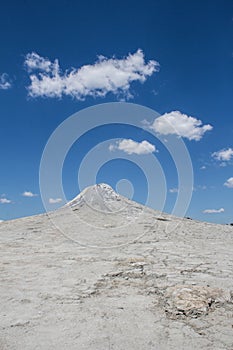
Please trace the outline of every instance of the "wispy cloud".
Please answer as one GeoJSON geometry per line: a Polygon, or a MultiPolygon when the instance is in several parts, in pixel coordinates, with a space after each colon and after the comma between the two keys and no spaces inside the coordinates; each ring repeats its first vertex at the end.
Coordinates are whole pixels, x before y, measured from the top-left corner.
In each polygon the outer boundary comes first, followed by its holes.
{"type": "Polygon", "coordinates": [[[203,213],[206,214],[210,214],[221,213],[225,211],[224,208],[219,208],[221,209],[207,209],[203,210],[203,213]]]}
{"type": "Polygon", "coordinates": [[[231,148],[226,148],[228,149],[223,149],[219,151],[212,153],[212,155],[211,156],[219,161],[223,161],[226,166],[225,162],[228,161],[230,161],[233,157],[233,149],[231,148]]]}
{"type": "Polygon", "coordinates": [[[197,185],[196,188],[196,190],[206,190],[207,188],[207,186],[205,185],[197,185]]]}
{"type": "Polygon", "coordinates": [[[161,116],[155,119],[153,123],[150,127],[156,132],[162,135],[175,135],[186,138],[192,140],[198,141],[202,138],[206,131],[210,131],[213,127],[209,124],[203,125],[202,121],[195,118],[182,113],[179,111],[172,111],[161,116]]]}
{"type": "Polygon", "coordinates": [[[49,203],[52,204],[56,204],[62,202],[62,199],[60,198],[49,198],[49,203]]]}
{"type": "Polygon", "coordinates": [[[7,204],[12,203],[12,201],[6,198],[0,198],[0,203],[3,204],[7,204]]]}
{"type": "Polygon", "coordinates": [[[123,151],[128,154],[132,154],[143,155],[152,153],[156,151],[156,149],[154,145],[145,140],[141,142],[137,142],[131,139],[122,139],[115,144],[111,144],[109,147],[109,149],[110,151],[119,150],[123,151]]]}
{"type": "Polygon", "coordinates": [[[233,188],[233,177],[231,177],[224,183],[224,187],[225,186],[229,188],[233,188]]]}
{"type": "Polygon", "coordinates": [[[9,78],[8,74],[4,73],[0,74],[0,90],[7,90],[11,88],[12,86],[12,84],[9,78]]]}
{"type": "Polygon", "coordinates": [[[35,70],[49,73],[51,72],[55,72],[53,73],[59,72],[59,66],[57,58],[54,62],[52,62],[47,58],[45,58],[41,56],[34,52],[31,53],[27,54],[26,57],[25,62],[24,62],[28,72],[30,73],[34,71],[35,70]]]}
{"type": "Polygon", "coordinates": [[[178,193],[178,188],[172,188],[168,190],[170,191],[168,192],[173,193],[178,193]]]}
{"type": "Polygon", "coordinates": [[[28,87],[28,92],[31,97],[42,97],[61,98],[64,94],[73,97],[79,100],[84,100],[87,96],[98,97],[103,97],[110,92],[116,95],[122,95],[128,98],[132,97],[130,90],[130,86],[132,82],[137,81],[144,83],[149,76],[160,69],[158,62],[151,60],[146,63],[143,51],[139,49],[134,54],[130,54],[122,59],[112,58],[107,58],[103,56],[99,56],[97,61],[91,65],[85,65],[78,68],[73,68],[64,72],[61,69],[57,58],[53,62],[48,59],[41,56],[34,52],[27,54],[25,60],[25,66],[28,72],[31,83],[28,87]]]}
{"type": "Polygon", "coordinates": [[[39,195],[32,193],[34,192],[28,191],[24,191],[22,194],[22,196],[27,197],[35,197],[39,195]]]}

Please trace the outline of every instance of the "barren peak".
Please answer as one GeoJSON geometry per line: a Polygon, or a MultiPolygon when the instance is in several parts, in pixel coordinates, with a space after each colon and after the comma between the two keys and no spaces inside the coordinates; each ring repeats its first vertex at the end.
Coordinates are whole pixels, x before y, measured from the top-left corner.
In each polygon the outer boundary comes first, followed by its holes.
{"type": "Polygon", "coordinates": [[[92,186],[87,187],[87,189],[101,190],[105,191],[109,191],[109,190],[114,192],[113,188],[109,185],[105,183],[99,183],[101,184],[96,184],[92,186]]]}
{"type": "Polygon", "coordinates": [[[78,196],[77,196],[71,201],[67,204],[72,207],[77,206],[81,206],[84,204],[86,204],[97,209],[100,209],[106,211],[111,211],[111,207],[114,202],[119,201],[121,200],[121,196],[114,191],[110,185],[104,183],[98,184],[85,188],[78,196]]]}
{"type": "Polygon", "coordinates": [[[87,194],[88,193],[94,195],[112,196],[114,197],[119,196],[113,189],[110,185],[103,183],[99,183],[101,184],[96,184],[88,187],[83,190],[76,198],[80,196],[86,196],[87,194]]]}

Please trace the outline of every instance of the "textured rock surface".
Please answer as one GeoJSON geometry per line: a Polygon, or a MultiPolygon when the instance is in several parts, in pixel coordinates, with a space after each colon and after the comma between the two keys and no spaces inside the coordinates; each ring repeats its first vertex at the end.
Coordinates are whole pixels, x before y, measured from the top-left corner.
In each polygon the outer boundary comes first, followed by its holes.
{"type": "Polygon", "coordinates": [[[72,210],[82,218],[79,225],[67,219],[66,208],[54,213],[69,231],[88,246],[80,245],[64,236],[53,224],[46,214],[7,222],[0,223],[0,291],[1,295],[0,342],[0,349],[32,350],[36,349],[121,350],[141,350],[200,349],[233,350],[233,230],[231,226],[215,225],[184,219],[179,219],[144,208],[127,200],[127,214],[123,211],[105,216],[85,204],[75,203],[72,210]],[[138,219],[125,226],[127,215],[134,216],[138,219]],[[174,230],[167,230],[167,223],[174,223],[174,230]],[[125,235],[131,244],[116,245],[125,241],[125,235]],[[108,239],[107,249],[101,248],[108,239]],[[86,224],[87,218],[91,221],[92,227],[86,224]],[[92,241],[96,248],[89,247],[92,241]]]}
{"type": "Polygon", "coordinates": [[[175,285],[177,286],[167,288],[165,296],[166,303],[165,310],[167,313],[176,318],[178,316],[185,316],[198,317],[211,311],[216,306],[224,305],[224,303],[231,303],[231,295],[218,288],[212,288],[204,286],[188,285],[175,285]]]}

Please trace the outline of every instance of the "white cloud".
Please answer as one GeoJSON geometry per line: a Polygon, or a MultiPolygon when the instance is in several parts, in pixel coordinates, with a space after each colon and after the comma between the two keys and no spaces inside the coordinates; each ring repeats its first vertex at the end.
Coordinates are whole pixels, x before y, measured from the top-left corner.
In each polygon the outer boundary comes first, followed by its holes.
{"type": "Polygon", "coordinates": [[[22,196],[27,197],[35,197],[38,195],[36,194],[35,194],[29,191],[26,191],[22,193],[22,196]]]}
{"type": "Polygon", "coordinates": [[[56,204],[62,202],[62,199],[60,198],[49,198],[49,203],[52,204],[56,204]]]}
{"type": "Polygon", "coordinates": [[[28,92],[31,97],[55,97],[60,98],[64,95],[71,96],[79,100],[83,100],[86,96],[99,97],[104,97],[107,93],[111,92],[116,95],[122,94],[127,97],[132,97],[130,93],[130,84],[135,81],[143,82],[155,72],[159,70],[159,63],[151,59],[146,64],[143,51],[139,49],[134,54],[130,54],[126,57],[121,59],[111,58],[107,58],[103,56],[99,56],[97,61],[92,65],[85,65],[78,68],[74,68],[67,70],[63,73],[60,68],[58,60],[51,62],[48,58],[44,58],[33,52],[26,55],[25,66],[29,74],[31,82],[28,88],[28,92]]]}
{"type": "Polygon", "coordinates": [[[28,72],[32,72],[34,70],[40,70],[40,71],[49,73],[50,72],[54,72],[54,74],[57,70],[58,64],[58,60],[55,60],[53,64],[49,59],[39,56],[37,53],[33,52],[26,55],[26,58],[24,63],[28,71],[28,72]]]}
{"type": "Polygon", "coordinates": [[[198,189],[205,190],[207,189],[207,186],[205,185],[198,185],[198,187],[197,185],[198,189]]]}
{"type": "Polygon", "coordinates": [[[6,198],[0,198],[0,203],[3,204],[7,204],[12,202],[12,201],[6,198]]]}
{"type": "Polygon", "coordinates": [[[168,190],[170,191],[168,192],[173,193],[178,193],[178,188],[172,188],[168,190]]]}
{"type": "Polygon", "coordinates": [[[9,78],[8,74],[4,73],[0,75],[0,90],[6,90],[11,88],[12,86],[12,85],[9,78]]]}
{"type": "Polygon", "coordinates": [[[156,96],[160,93],[154,89],[153,88],[152,93],[155,97],[156,96]]]}
{"type": "Polygon", "coordinates": [[[212,155],[211,156],[220,161],[230,161],[233,156],[233,149],[231,148],[227,148],[229,149],[223,149],[219,151],[212,153],[212,155]]]}
{"type": "Polygon", "coordinates": [[[225,186],[229,188],[233,188],[233,177],[231,177],[224,183],[224,187],[225,186]]]}
{"type": "Polygon", "coordinates": [[[200,169],[202,170],[205,170],[206,168],[206,166],[204,165],[203,166],[202,165],[200,169]]]}
{"type": "Polygon", "coordinates": [[[116,150],[120,150],[125,152],[128,154],[134,154],[143,155],[152,153],[156,151],[156,149],[154,145],[145,140],[141,142],[137,142],[132,140],[133,139],[123,139],[119,141],[114,145],[112,143],[109,147],[110,152],[111,151],[116,150]]]}
{"type": "Polygon", "coordinates": [[[171,134],[186,138],[192,140],[199,141],[203,136],[206,131],[212,130],[212,126],[208,124],[206,125],[202,125],[202,121],[190,116],[183,114],[179,111],[172,111],[161,116],[155,119],[151,127],[154,131],[158,133],[163,135],[167,135],[171,134]]]}
{"type": "Polygon", "coordinates": [[[225,211],[224,208],[219,208],[221,209],[207,209],[203,210],[204,215],[205,214],[208,214],[221,213],[225,211]]]}

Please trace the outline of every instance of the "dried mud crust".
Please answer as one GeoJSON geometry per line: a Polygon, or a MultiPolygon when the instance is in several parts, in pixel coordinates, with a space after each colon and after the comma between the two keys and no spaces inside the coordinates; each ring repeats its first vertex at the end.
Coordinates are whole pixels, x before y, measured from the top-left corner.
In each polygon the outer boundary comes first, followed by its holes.
{"type": "MultiPolygon", "coordinates": [[[[0,350],[47,350],[51,349],[90,350],[178,350],[233,350],[233,305],[231,292],[233,288],[233,228],[226,225],[216,225],[175,218],[152,210],[142,208],[137,204],[128,202],[132,220],[140,212],[137,225],[111,229],[113,224],[118,226],[128,217],[109,213],[100,217],[97,210],[90,215],[90,207],[84,203],[82,207],[76,205],[84,218],[97,223],[97,227],[101,226],[101,230],[71,221],[67,218],[65,209],[53,214],[65,221],[65,227],[72,232],[77,232],[92,243],[95,237],[98,245],[114,241],[118,248],[96,249],[87,246],[81,246],[63,235],[52,225],[48,215],[43,215],[1,223],[0,232],[1,269],[0,280],[1,299],[0,350]],[[118,246],[125,238],[140,238],[125,246],[118,246]],[[167,230],[168,224],[174,225],[171,232],[167,230]],[[166,221],[157,219],[162,216],[166,221]]],[[[94,202],[99,204],[99,195],[94,202]]]]}
{"type": "Polygon", "coordinates": [[[233,292],[224,290],[220,288],[216,288],[204,285],[180,284],[169,286],[164,285],[163,287],[158,287],[158,280],[166,280],[166,274],[160,274],[153,272],[150,268],[150,262],[139,258],[131,258],[117,263],[118,269],[104,275],[96,282],[90,295],[91,296],[103,294],[114,294],[114,290],[124,287],[136,288],[138,294],[154,296],[155,298],[155,305],[161,307],[168,318],[173,319],[196,318],[207,315],[218,308],[228,306],[233,312],[233,292]]]}
{"type": "Polygon", "coordinates": [[[226,303],[232,303],[232,297],[231,293],[226,292],[221,289],[215,288],[211,288],[208,286],[180,285],[176,285],[178,286],[168,287],[164,295],[164,306],[166,314],[171,318],[175,318],[187,316],[196,318],[202,315],[205,315],[212,311],[217,307],[223,306],[226,303]]]}

